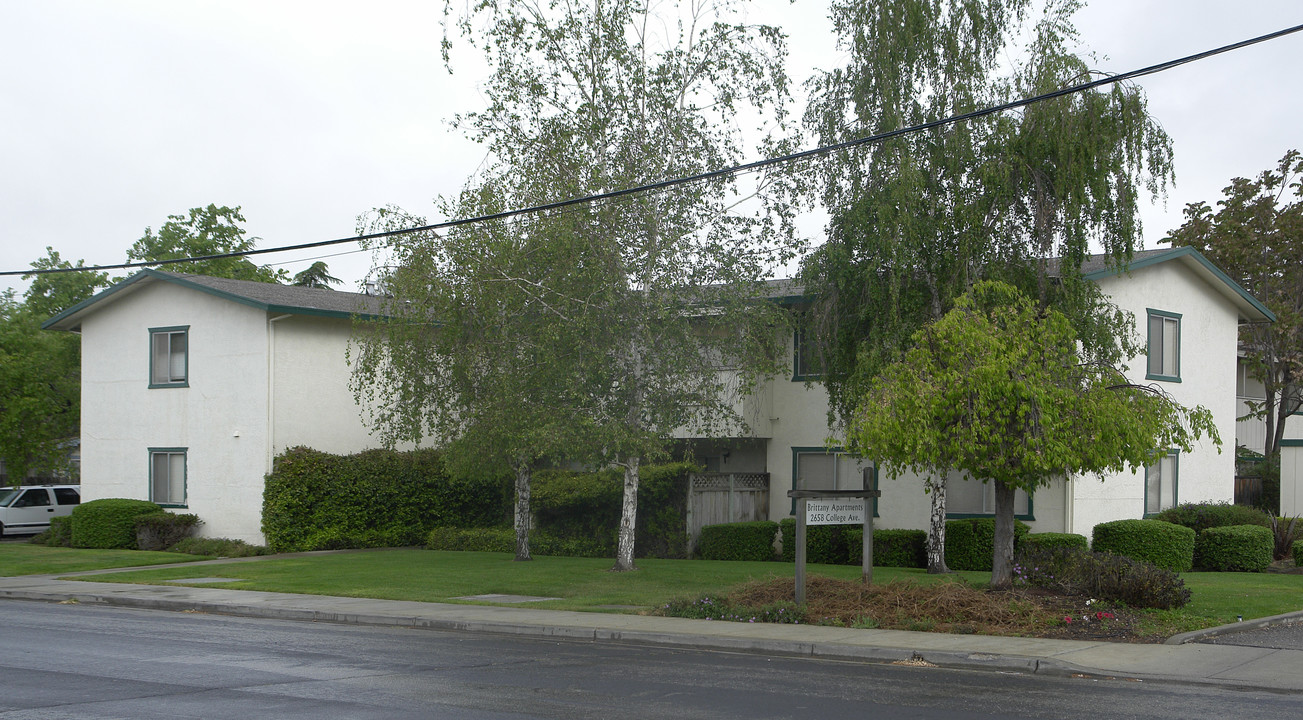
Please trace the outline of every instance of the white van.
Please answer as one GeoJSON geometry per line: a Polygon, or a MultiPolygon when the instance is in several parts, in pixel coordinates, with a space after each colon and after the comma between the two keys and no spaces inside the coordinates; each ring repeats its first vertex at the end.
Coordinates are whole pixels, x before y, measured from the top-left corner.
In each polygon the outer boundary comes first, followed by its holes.
{"type": "Polygon", "coordinates": [[[7,487],[0,489],[0,536],[41,533],[48,528],[52,517],[68,516],[80,502],[79,485],[43,485],[33,486],[7,487]]]}

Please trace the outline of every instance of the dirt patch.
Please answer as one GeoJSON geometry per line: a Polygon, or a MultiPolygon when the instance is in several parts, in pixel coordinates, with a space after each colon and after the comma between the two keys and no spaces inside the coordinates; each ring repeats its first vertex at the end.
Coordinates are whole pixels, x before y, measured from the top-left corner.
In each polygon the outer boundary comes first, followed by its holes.
{"type": "MultiPolygon", "coordinates": [[[[1035,588],[996,592],[978,589],[961,582],[942,582],[924,585],[907,582],[896,582],[866,586],[858,582],[813,576],[806,581],[806,622],[826,625],[907,630],[1148,643],[1162,642],[1163,637],[1142,632],[1142,613],[1083,597],[1061,596],[1035,588]]],[[[758,607],[794,602],[795,589],[790,577],[749,583],[728,594],[727,601],[737,606],[758,607]]]]}

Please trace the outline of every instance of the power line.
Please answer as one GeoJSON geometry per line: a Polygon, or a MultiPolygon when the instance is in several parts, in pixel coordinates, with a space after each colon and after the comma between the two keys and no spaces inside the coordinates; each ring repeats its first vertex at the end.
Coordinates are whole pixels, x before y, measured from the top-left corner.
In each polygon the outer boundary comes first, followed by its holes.
{"type": "Polygon", "coordinates": [[[353,242],[358,242],[432,231],[562,209],[581,204],[597,202],[750,172],[872,144],[904,135],[938,128],[1121,82],[1154,74],[1210,57],[1282,37],[1303,30],[1303,24],[1291,27],[1232,44],[1120,74],[1108,76],[1043,94],[932,121],[804,151],[678,178],[670,179],[623,189],[490,214],[403,229],[359,235],[353,237],[238,252],[175,259],[70,268],[32,269],[17,271],[0,271],[0,276],[37,275],[67,272],[138,268],[198,261],[223,259],[315,248],[353,242]]]}

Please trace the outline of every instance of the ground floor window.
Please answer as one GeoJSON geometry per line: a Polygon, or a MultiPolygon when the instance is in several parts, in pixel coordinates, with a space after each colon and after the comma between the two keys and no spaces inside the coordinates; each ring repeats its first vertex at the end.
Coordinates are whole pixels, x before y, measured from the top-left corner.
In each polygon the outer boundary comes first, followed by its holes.
{"type": "MultiPolygon", "coordinates": [[[[995,516],[995,482],[984,482],[952,476],[947,480],[946,495],[946,517],[954,518],[995,516]]],[[[1032,519],[1032,499],[1026,491],[1020,489],[1015,491],[1014,512],[1017,519],[1028,520],[1032,519]]]]}
{"type": "Polygon", "coordinates": [[[175,507],[186,507],[186,448],[150,448],[150,500],[162,506],[175,507]]]}
{"type": "MultiPolygon", "coordinates": [[[[793,489],[824,490],[864,490],[864,479],[867,473],[871,489],[878,489],[877,469],[871,461],[850,454],[838,448],[808,447],[793,447],[793,489]]],[[[878,499],[874,499],[873,512],[875,517],[879,516],[878,499]]],[[[793,500],[791,512],[795,513],[795,498],[793,500]]]]}
{"type": "Polygon", "coordinates": [[[1145,505],[1144,512],[1146,516],[1156,514],[1173,507],[1177,504],[1177,492],[1179,464],[1177,451],[1172,450],[1145,467],[1145,505]]]}

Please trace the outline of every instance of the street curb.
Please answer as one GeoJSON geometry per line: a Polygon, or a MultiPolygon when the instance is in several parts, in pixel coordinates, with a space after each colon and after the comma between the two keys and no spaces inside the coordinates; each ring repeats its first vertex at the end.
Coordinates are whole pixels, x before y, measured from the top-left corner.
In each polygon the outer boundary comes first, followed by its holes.
{"type": "Polygon", "coordinates": [[[1247,620],[1221,626],[1178,634],[1166,639],[1163,644],[1170,645],[1179,645],[1198,641],[1223,635],[1277,625],[1284,625],[1303,620],[1303,611],[1296,611],[1278,615],[1247,620]]]}

